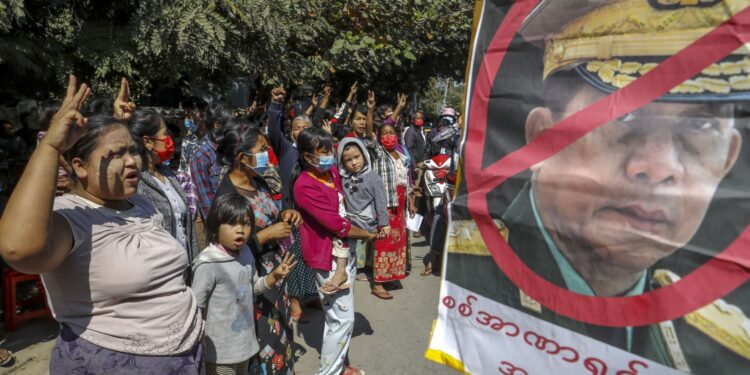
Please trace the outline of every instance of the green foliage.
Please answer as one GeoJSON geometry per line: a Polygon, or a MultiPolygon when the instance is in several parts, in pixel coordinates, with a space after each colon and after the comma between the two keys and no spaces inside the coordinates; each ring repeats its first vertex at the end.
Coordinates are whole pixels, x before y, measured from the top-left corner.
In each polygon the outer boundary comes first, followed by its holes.
{"type": "Polygon", "coordinates": [[[130,77],[134,94],[147,97],[160,90],[173,90],[183,95],[189,85],[223,88],[233,79],[250,76],[263,87],[281,83],[291,87],[306,82],[317,84],[325,82],[348,84],[355,80],[369,83],[368,88],[413,91],[419,89],[433,76],[462,80],[470,37],[472,2],[468,0],[396,0],[385,2],[365,0],[182,0],[123,0],[116,2],[89,0],[67,1],[46,1],[0,0],[0,67],[6,74],[6,87],[0,90],[7,97],[25,95],[39,97],[58,95],[67,73],[74,73],[93,85],[95,95],[111,94],[122,76],[130,77]]]}
{"type": "Polygon", "coordinates": [[[445,98],[445,105],[458,111],[464,114],[464,97],[465,85],[457,82],[452,79],[446,79],[432,78],[424,87],[419,98],[419,109],[427,113],[438,115],[445,98]],[[447,85],[447,96],[445,95],[447,85]]]}

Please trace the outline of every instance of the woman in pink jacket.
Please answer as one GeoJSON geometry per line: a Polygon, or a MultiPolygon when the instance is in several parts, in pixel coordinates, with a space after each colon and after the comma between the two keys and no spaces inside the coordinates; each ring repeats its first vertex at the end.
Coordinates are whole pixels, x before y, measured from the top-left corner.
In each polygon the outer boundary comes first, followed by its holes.
{"type": "MultiPolygon", "coordinates": [[[[322,129],[313,127],[304,130],[297,138],[297,148],[300,155],[292,176],[292,183],[295,208],[301,213],[304,222],[300,231],[303,247],[303,258],[306,263],[315,272],[316,282],[320,288],[328,282],[335,271],[336,264],[332,255],[334,237],[371,240],[377,235],[354,226],[345,218],[344,199],[343,191],[332,151],[332,140],[330,134],[322,129]]],[[[365,372],[345,364],[354,323],[353,288],[331,295],[319,293],[325,314],[324,338],[321,350],[318,375],[360,374],[365,372]]],[[[347,266],[348,283],[353,284],[356,271],[353,254],[349,255],[347,266]]]]}

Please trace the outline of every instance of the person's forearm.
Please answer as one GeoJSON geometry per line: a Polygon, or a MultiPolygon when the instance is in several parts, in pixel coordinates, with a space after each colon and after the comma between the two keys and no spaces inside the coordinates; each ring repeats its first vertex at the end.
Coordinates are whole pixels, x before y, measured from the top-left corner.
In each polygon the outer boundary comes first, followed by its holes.
{"type": "Polygon", "coordinates": [[[270,232],[267,227],[266,229],[261,230],[256,233],[256,237],[260,245],[263,245],[267,243],[270,239],[270,235],[269,234],[270,232]]]}
{"type": "Polygon", "coordinates": [[[347,237],[353,239],[369,239],[373,237],[372,233],[368,231],[352,225],[348,233],[347,237]]]}
{"type": "Polygon", "coordinates": [[[315,106],[311,104],[311,106],[310,104],[306,110],[305,110],[304,114],[309,117],[309,115],[310,117],[315,109],[315,106]]]}
{"type": "Polygon", "coordinates": [[[58,159],[60,154],[56,149],[45,142],[40,142],[30,159],[15,189],[8,202],[0,221],[0,255],[10,263],[39,255],[47,249],[52,232],[52,211],[56,188],[58,169],[58,159]]]}
{"type": "Polygon", "coordinates": [[[397,106],[391,116],[392,120],[395,122],[397,122],[401,113],[403,109],[403,107],[399,106],[397,106]]]}
{"type": "Polygon", "coordinates": [[[321,108],[326,108],[328,105],[330,98],[330,96],[324,95],[320,102],[318,107],[321,108]]]}
{"type": "Polygon", "coordinates": [[[373,134],[374,120],[374,108],[368,108],[367,116],[366,121],[366,134],[368,138],[372,138],[373,134]]]}

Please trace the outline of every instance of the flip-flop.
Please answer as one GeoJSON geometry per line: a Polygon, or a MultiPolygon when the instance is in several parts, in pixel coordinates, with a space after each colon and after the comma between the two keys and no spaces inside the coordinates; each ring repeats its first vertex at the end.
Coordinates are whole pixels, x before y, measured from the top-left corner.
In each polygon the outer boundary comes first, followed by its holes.
{"type": "Polygon", "coordinates": [[[12,351],[5,349],[0,349],[0,366],[3,366],[7,365],[14,359],[12,351]]]}
{"type": "Polygon", "coordinates": [[[364,273],[360,273],[356,275],[356,280],[359,281],[369,281],[369,280],[368,276],[364,273]]]}
{"type": "Polygon", "coordinates": [[[334,283],[330,282],[329,282],[318,288],[319,291],[323,294],[327,296],[330,296],[335,294],[342,290],[341,289],[340,287],[334,283]]]}
{"type": "Polygon", "coordinates": [[[381,299],[386,300],[390,300],[394,298],[393,295],[392,295],[386,291],[381,292],[377,292],[373,290],[371,290],[371,294],[381,299]]]}
{"type": "Polygon", "coordinates": [[[421,273],[419,274],[422,276],[428,276],[433,274],[433,272],[432,267],[426,267],[424,271],[421,273]]]}

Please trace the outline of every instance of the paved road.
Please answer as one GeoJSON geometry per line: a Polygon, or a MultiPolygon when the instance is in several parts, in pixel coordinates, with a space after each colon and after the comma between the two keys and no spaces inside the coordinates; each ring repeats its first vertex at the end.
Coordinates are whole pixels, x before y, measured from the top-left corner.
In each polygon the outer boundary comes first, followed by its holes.
{"type": "MultiPolygon", "coordinates": [[[[453,370],[424,359],[424,354],[429,342],[429,334],[437,312],[440,278],[433,276],[423,277],[418,274],[423,271],[422,258],[427,252],[427,246],[412,246],[413,273],[408,278],[402,281],[403,289],[391,291],[395,298],[385,301],[371,296],[368,282],[357,282],[355,289],[355,327],[349,354],[351,364],[366,371],[368,375],[391,374],[457,374],[453,370]]],[[[298,375],[313,374],[317,369],[323,325],[322,311],[306,308],[305,312],[311,321],[298,327],[302,336],[294,339],[308,351],[298,360],[295,368],[298,375]]],[[[413,245],[424,245],[424,242],[418,242],[413,245]]]]}
{"type": "MultiPolygon", "coordinates": [[[[396,297],[392,300],[384,301],[370,295],[368,282],[358,282],[355,286],[355,303],[356,317],[354,335],[349,354],[352,364],[365,370],[368,375],[389,374],[455,374],[454,371],[424,359],[424,353],[428,345],[430,329],[437,313],[437,303],[439,291],[439,278],[434,276],[423,277],[418,274],[423,271],[422,258],[428,252],[423,242],[416,242],[412,249],[413,274],[401,282],[404,288],[390,292],[396,297]]],[[[51,321],[40,320],[24,324],[19,331],[9,334],[3,341],[0,333],[0,346],[16,352],[16,364],[9,368],[0,367],[0,374],[35,375],[47,373],[49,358],[56,334],[56,324],[51,321]]],[[[296,373],[302,375],[313,374],[317,369],[323,326],[322,311],[306,307],[305,313],[311,322],[299,326],[300,336],[294,340],[301,345],[303,353],[296,364],[296,373]]]]}

